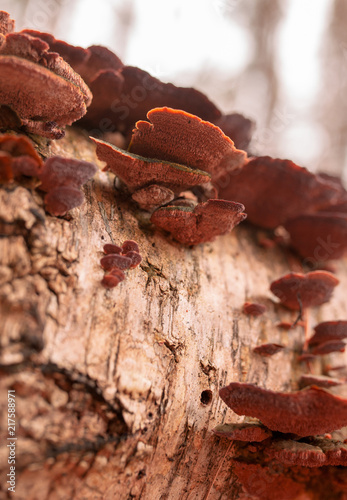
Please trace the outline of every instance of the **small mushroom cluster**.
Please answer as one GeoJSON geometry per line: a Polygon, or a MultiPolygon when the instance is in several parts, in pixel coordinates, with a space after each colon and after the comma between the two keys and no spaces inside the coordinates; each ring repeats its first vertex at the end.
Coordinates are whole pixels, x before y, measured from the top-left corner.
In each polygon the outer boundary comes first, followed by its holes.
{"type": "Polygon", "coordinates": [[[102,268],[107,272],[100,283],[106,288],[115,288],[119,283],[125,279],[124,271],[128,269],[135,269],[141,262],[142,258],[139,252],[138,244],[132,240],[125,240],[121,247],[114,244],[104,244],[104,250],[105,256],[101,258],[100,263],[102,268]]]}
{"type": "MultiPolygon", "coordinates": [[[[215,183],[219,176],[227,170],[232,171],[244,162],[247,153],[236,149],[232,141],[217,127],[189,113],[164,107],[151,110],[147,116],[150,121],[140,121],[136,123],[128,152],[97,139],[93,139],[97,146],[96,152],[99,159],[106,162],[105,170],[114,172],[127,187],[133,198],[143,209],[152,211],[151,222],[161,229],[170,232],[174,239],[185,245],[193,245],[212,240],[217,236],[229,232],[246,217],[243,204],[217,199],[213,199],[197,204],[193,200],[174,199],[185,191],[215,183]]],[[[211,186],[204,191],[215,192],[211,186]]]]}
{"type": "Polygon", "coordinates": [[[85,113],[92,100],[92,95],[89,89],[80,76],[55,52],[51,52],[47,43],[40,38],[24,32],[14,33],[14,22],[6,12],[0,11],[0,125],[1,129],[12,128],[20,128],[26,132],[35,133],[50,138],[59,138],[64,135],[63,128],[81,118],[85,113]]]}
{"type": "Polygon", "coordinates": [[[25,178],[34,177],[37,181],[35,186],[46,193],[44,200],[45,208],[52,216],[64,215],[70,210],[82,204],[84,200],[84,195],[80,188],[96,174],[97,168],[94,164],[79,160],[56,156],[46,159],[44,163],[37,153],[31,141],[25,136],[9,134],[0,135],[0,183],[22,182],[25,178]]]}

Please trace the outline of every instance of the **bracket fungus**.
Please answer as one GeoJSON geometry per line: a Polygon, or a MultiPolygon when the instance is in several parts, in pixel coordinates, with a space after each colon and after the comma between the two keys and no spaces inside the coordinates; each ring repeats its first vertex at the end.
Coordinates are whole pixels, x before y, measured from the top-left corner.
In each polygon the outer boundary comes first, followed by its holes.
{"type": "Polygon", "coordinates": [[[347,249],[347,214],[331,212],[321,212],[313,214],[305,214],[289,220],[284,223],[284,227],[289,233],[291,246],[303,257],[311,259],[315,262],[317,262],[341,258],[345,253],[347,249]]]}
{"type": "Polygon", "coordinates": [[[298,310],[305,309],[309,307],[315,307],[329,301],[332,295],[334,288],[338,285],[339,281],[334,275],[326,271],[314,271],[306,274],[294,273],[290,273],[271,283],[270,290],[280,299],[280,303],[286,307],[293,310],[298,310]]]}
{"type": "Polygon", "coordinates": [[[295,465],[305,467],[321,467],[326,465],[341,466],[347,466],[347,445],[336,441],[320,438],[316,438],[309,443],[286,439],[273,442],[270,448],[266,450],[269,456],[276,459],[281,463],[288,465],[295,465]]]}
{"type": "Polygon", "coordinates": [[[63,134],[61,127],[71,124],[83,116],[92,99],[92,95],[89,89],[82,79],[57,53],[49,51],[49,45],[41,39],[25,33],[0,34],[0,100],[2,105],[8,107],[17,115],[20,122],[25,131],[39,134],[51,138],[60,138],[63,134]]]}
{"type": "Polygon", "coordinates": [[[202,184],[207,184],[211,179],[210,175],[206,172],[191,168],[175,163],[154,159],[149,159],[130,153],[108,143],[97,139],[91,139],[97,144],[96,152],[99,159],[106,162],[106,166],[104,170],[111,171],[125,183],[131,193],[133,193],[133,199],[138,202],[141,207],[149,210],[171,201],[175,195],[202,184]]]}
{"type": "Polygon", "coordinates": [[[244,204],[247,208],[248,220],[254,224],[264,228],[273,229],[290,219],[305,213],[320,210],[331,204],[338,194],[338,190],[335,185],[288,160],[274,159],[269,156],[250,158],[242,168],[223,180],[224,185],[219,189],[219,196],[225,199],[234,200],[244,204]]]}
{"type": "Polygon", "coordinates": [[[319,344],[315,347],[312,350],[312,354],[317,355],[324,355],[329,354],[333,352],[344,352],[345,350],[346,345],[343,341],[337,340],[331,340],[319,344]]]}
{"type": "Polygon", "coordinates": [[[55,156],[46,160],[39,176],[42,184],[38,187],[47,193],[44,199],[46,210],[54,216],[65,215],[67,211],[82,204],[85,199],[80,187],[96,174],[97,168],[94,164],[81,160],[65,158],[59,156],[55,156]]]}
{"type": "Polygon", "coordinates": [[[247,217],[243,211],[245,207],[241,204],[222,200],[217,200],[213,199],[195,206],[196,207],[170,205],[157,209],[152,215],[150,220],[159,228],[169,232],[175,240],[185,245],[196,245],[203,242],[212,241],[219,235],[226,234],[247,217]]]}
{"type": "Polygon", "coordinates": [[[42,160],[36,151],[30,139],[22,135],[4,134],[0,135],[0,182],[8,182],[23,175],[28,176],[38,176],[42,168],[42,160]]]}
{"type": "Polygon", "coordinates": [[[347,400],[334,395],[323,389],[314,386],[297,392],[289,393],[282,393],[260,388],[254,385],[234,382],[219,390],[220,397],[237,415],[244,415],[256,418],[272,431],[295,434],[299,436],[307,436],[327,433],[347,425],[347,400]]]}
{"type": "Polygon", "coordinates": [[[218,425],[213,429],[213,433],[220,437],[224,437],[228,439],[233,440],[249,442],[260,442],[265,440],[272,436],[272,432],[266,427],[259,423],[250,423],[246,422],[244,423],[222,424],[218,425]]]}
{"type": "Polygon", "coordinates": [[[330,341],[337,340],[342,340],[347,338],[347,321],[330,321],[322,322],[318,324],[314,327],[314,334],[308,341],[308,345],[312,346],[330,341]]]}
{"type": "Polygon", "coordinates": [[[322,375],[302,374],[299,379],[298,384],[300,388],[308,387],[313,385],[318,387],[327,388],[342,384],[344,382],[339,379],[327,376],[322,375]]]}
{"type": "Polygon", "coordinates": [[[263,315],[266,311],[267,309],[265,305],[257,303],[245,302],[243,306],[243,312],[248,315],[257,317],[263,315]]]}
{"type": "Polygon", "coordinates": [[[212,182],[216,182],[220,176],[239,168],[243,165],[246,159],[246,153],[235,148],[234,143],[216,126],[196,116],[180,110],[164,107],[153,109],[146,114],[149,121],[138,121],[132,135],[129,150],[138,155],[186,165],[192,168],[203,170],[211,174],[212,182]]]}
{"type": "Polygon", "coordinates": [[[269,357],[279,352],[284,349],[284,346],[279,344],[273,343],[266,343],[268,344],[263,344],[255,347],[254,349],[253,347],[253,351],[258,354],[265,357],[269,357]]]}
{"type": "Polygon", "coordinates": [[[113,288],[126,278],[123,271],[129,269],[133,269],[141,263],[142,258],[139,252],[139,245],[133,240],[127,240],[123,242],[122,247],[114,244],[104,244],[104,250],[105,256],[100,259],[101,267],[106,271],[110,272],[104,276],[101,282],[105,288],[113,288]]]}

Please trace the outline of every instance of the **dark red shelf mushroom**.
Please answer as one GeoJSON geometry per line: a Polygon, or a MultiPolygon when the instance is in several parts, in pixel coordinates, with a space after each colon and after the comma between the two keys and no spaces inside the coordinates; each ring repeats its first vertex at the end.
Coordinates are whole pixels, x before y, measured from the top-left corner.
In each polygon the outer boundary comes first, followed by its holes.
{"type": "Polygon", "coordinates": [[[253,351],[258,354],[265,357],[269,357],[279,352],[284,349],[284,346],[279,344],[273,343],[266,343],[268,344],[263,344],[255,347],[254,349],[253,347],[253,351]]]}
{"type": "Polygon", "coordinates": [[[96,174],[97,168],[94,164],[80,160],[65,158],[59,156],[55,156],[46,160],[39,176],[41,183],[39,188],[47,193],[44,200],[46,210],[53,215],[57,216],[66,214],[66,212],[82,204],[85,199],[80,187],[96,174]]]}
{"type": "Polygon", "coordinates": [[[313,385],[318,387],[327,388],[342,384],[344,382],[339,379],[322,375],[302,374],[298,382],[300,388],[308,387],[313,385]]]}
{"type": "Polygon", "coordinates": [[[100,259],[101,267],[105,270],[110,272],[105,275],[101,283],[106,288],[115,288],[119,283],[125,279],[125,275],[123,271],[129,269],[133,269],[141,263],[142,258],[139,252],[139,245],[133,240],[125,240],[121,247],[114,244],[104,244],[104,250],[105,256],[100,259]]]}
{"type": "Polygon", "coordinates": [[[314,335],[310,338],[308,342],[309,346],[313,346],[324,342],[336,340],[342,340],[347,338],[347,321],[343,321],[328,321],[317,324],[314,328],[314,335]]]}
{"type": "Polygon", "coordinates": [[[223,235],[230,231],[238,224],[246,218],[246,214],[243,212],[244,206],[238,203],[229,202],[222,200],[208,200],[207,202],[198,204],[195,208],[193,207],[171,205],[160,208],[153,213],[151,217],[151,222],[159,228],[169,232],[175,240],[185,245],[196,245],[203,242],[212,241],[219,235],[223,235]]]}
{"type": "Polygon", "coordinates": [[[152,109],[147,115],[149,121],[138,121],[134,130],[129,148],[131,152],[149,158],[154,158],[184,165],[209,172],[213,182],[217,182],[218,178],[239,168],[243,165],[246,159],[246,152],[236,149],[232,140],[228,137],[216,126],[196,116],[183,111],[165,107],[152,109]]]}
{"type": "Polygon", "coordinates": [[[238,201],[246,206],[249,221],[261,227],[273,229],[290,219],[305,213],[314,212],[330,205],[336,198],[339,192],[335,185],[288,160],[274,159],[266,155],[265,157],[251,158],[242,169],[223,179],[224,184],[220,185],[219,194],[220,198],[238,201]]]}
{"type": "Polygon", "coordinates": [[[172,200],[175,194],[179,194],[196,186],[210,182],[211,178],[208,173],[182,165],[160,160],[146,158],[130,153],[105,142],[91,138],[97,145],[96,152],[99,159],[106,162],[105,171],[111,171],[121,179],[127,186],[130,192],[134,193],[133,198],[138,201],[141,207],[151,209],[172,200]]]}
{"type": "Polygon", "coordinates": [[[343,341],[337,340],[330,340],[319,344],[315,347],[312,350],[312,354],[316,355],[324,355],[329,354],[335,352],[344,352],[345,350],[346,345],[343,341]]]}
{"type": "Polygon", "coordinates": [[[20,122],[25,131],[36,133],[52,138],[60,138],[63,134],[61,127],[69,125],[83,116],[92,99],[92,95],[89,89],[82,79],[57,53],[49,51],[49,45],[39,38],[23,33],[9,33],[0,36],[0,101],[3,106],[7,106],[17,115],[20,122]]]}
{"type": "Polygon", "coordinates": [[[347,249],[347,214],[330,212],[320,212],[313,214],[305,214],[289,220],[284,223],[284,227],[288,232],[290,236],[290,244],[301,256],[311,260],[316,263],[333,259],[339,259],[344,255],[347,249]]]}
{"type": "Polygon", "coordinates": [[[265,440],[272,436],[272,432],[266,427],[259,423],[235,423],[231,424],[224,424],[218,425],[213,429],[213,433],[220,437],[224,437],[228,439],[233,440],[249,442],[260,442],[265,440]]]}
{"type": "Polygon", "coordinates": [[[37,177],[41,172],[43,161],[36,151],[32,142],[26,136],[7,134],[0,134],[0,182],[9,182],[15,178],[19,178],[23,175],[28,176],[33,176],[37,177]]]}
{"type": "Polygon", "coordinates": [[[335,430],[347,425],[347,400],[333,395],[321,388],[313,387],[292,393],[281,393],[263,389],[251,384],[232,383],[228,386],[220,389],[219,393],[224,402],[237,414],[257,418],[267,427],[273,431],[278,431],[284,433],[291,433],[302,436],[321,434],[335,430]]]}
{"type": "Polygon", "coordinates": [[[347,466],[347,445],[342,443],[326,439],[318,439],[312,440],[312,443],[301,442],[289,440],[280,440],[273,442],[267,453],[273,458],[286,465],[294,465],[304,467],[320,467],[328,465],[339,466],[347,466]]]}
{"type": "Polygon", "coordinates": [[[334,288],[338,285],[339,281],[333,274],[325,271],[313,271],[305,275],[298,273],[290,273],[271,283],[270,290],[280,299],[280,303],[290,309],[296,310],[305,309],[309,307],[315,307],[329,301],[332,295],[334,288]]]}
{"type": "Polygon", "coordinates": [[[243,312],[248,315],[257,317],[263,315],[266,311],[267,309],[265,305],[257,303],[245,302],[243,306],[243,312]]]}

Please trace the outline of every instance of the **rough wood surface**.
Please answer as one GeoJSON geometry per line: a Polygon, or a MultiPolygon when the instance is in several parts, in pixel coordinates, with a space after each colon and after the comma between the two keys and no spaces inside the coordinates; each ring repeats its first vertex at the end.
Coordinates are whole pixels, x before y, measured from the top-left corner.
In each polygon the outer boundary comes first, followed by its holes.
{"type": "MultiPolygon", "coordinates": [[[[17,500],[66,499],[204,499],[229,444],[211,433],[213,427],[224,422],[241,421],[218,397],[218,388],[233,381],[251,382],[276,390],[294,389],[301,368],[296,361],[296,354],[302,345],[303,333],[300,327],[290,331],[278,330],[276,322],[294,320],[296,315],[277,305],[269,289],[270,282],[290,270],[291,261],[279,248],[265,249],[257,245],[256,230],[244,224],[231,234],[192,249],[182,247],[152,229],[145,214],[113,188],[114,175],[101,172],[85,187],[86,203],[64,218],[51,217],[43,212],[41,195],[21,185],[0,190],[0,238],[1,388],[0,396],[2,439],[6,434],[5,408],[8,388],[15,389],[17,397],[17,500]],[[110,242],[121,244],[126,238],[138,241],[143,259],[140,267],[128,273],[125,281],[113,290],[106,290],[100,284],[103,272],[99,264],[103,245],[110,242]],[[283,343],[287,348],[270,359],[251,352],[254,346],[268,342],[283,343]],[[257,318],[244,315],[241,308],[246,301],[257,301],[267,305],[268,312],[257,318]]],[[[39,151],[45,155],[62,154],[96,162],[93,145],[81,132],[71,129],[66,138],[49,146],[39,145],[39,151]]],[[[347,260],[336,263],[337,275],[341,281],[331,302],[314,312],[311,322],[346,318],[347,260]]],[[[209,500],[247,498],[233,475],[227,455],[209,495],[209,500]]],[[[0,455],[2,499],[6,497],[7,450],[2,446],[0,455]]],[[[337,354],[326,358],[342,365],[347,359],[344,354],[337,354]]]]}

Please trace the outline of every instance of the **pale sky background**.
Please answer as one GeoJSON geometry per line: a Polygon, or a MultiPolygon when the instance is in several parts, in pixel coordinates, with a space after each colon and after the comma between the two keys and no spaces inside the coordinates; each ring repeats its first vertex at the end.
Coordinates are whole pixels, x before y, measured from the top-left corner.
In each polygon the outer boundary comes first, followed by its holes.
{"type": "MultiPolygon", "coordinates": [[[[169,81],[181,86],[194,86],[205,93],[225,112],[240,112],[257,121],[255,152],[290,159],[314,171],[322,162],[322,157],[331,146],[327,132],[312,113],[312,109],[322,89],[321,58],[322,47],[333,0],[283,0],[283,13],[275,39],[275,63],[279,86],[279,103],[275,109],[272,124],[264,123],[262,105],[265,91],[261,77],[251,89],[243,83],[242,75],[251,62],[254,54],[253,40],[246,25],[235,14],[243,0],[97,0],[35,0],[29,3],[22,0],[0,0],[0,8],[9,11],[17,21],[17,29],[30,28],[46,31],[48,25],[54,26],[54,36],[70,43],[86,47],[93,44],[104,45],[113,50],[126,64],[138,66],[164,81],[169,81]],[[60,17],[56,17],[60,7],[60,17]]],[[[332,165],[332,171],[342,170],[342,165],[332,165]]]]}

